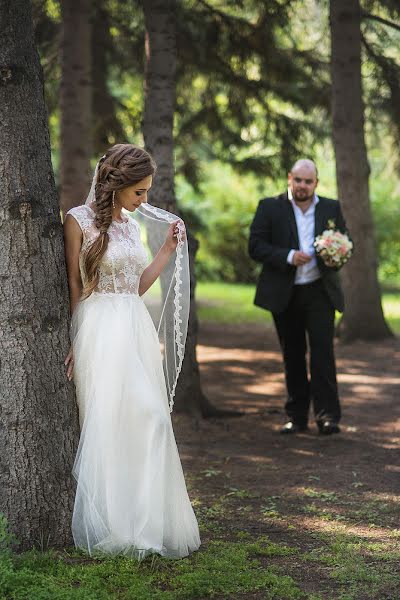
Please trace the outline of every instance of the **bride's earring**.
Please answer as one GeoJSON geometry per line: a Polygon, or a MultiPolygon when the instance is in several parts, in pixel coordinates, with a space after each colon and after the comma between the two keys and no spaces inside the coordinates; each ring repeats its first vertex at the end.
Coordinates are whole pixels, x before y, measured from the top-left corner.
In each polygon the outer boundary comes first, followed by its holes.
{"type": "Polygon", "coordinates": [[[115,203],[115,191],[113,191],[112,196],[112,204],[114,210],[116,208],[115,203]]]}

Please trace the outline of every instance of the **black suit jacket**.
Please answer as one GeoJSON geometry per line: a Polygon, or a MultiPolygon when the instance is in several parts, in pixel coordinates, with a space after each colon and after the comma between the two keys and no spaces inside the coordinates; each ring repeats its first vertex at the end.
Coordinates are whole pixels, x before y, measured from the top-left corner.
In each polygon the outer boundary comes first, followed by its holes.
{"type": "MultiPolygon", "coordinates": [[[[259,203],[255,216],[250,229],[249,252],[251,258],[263,264],[256,292],[254,304],[275,313],[279,313],[285,310],[290,300],[295,279],[296,267],[287,263],[288,252],[292,249],[299,249],[299,239],[295,217],[292,205],[286,192],[275,197],[262,199],[259,203]]],[[[319,201],[315,208],[315,236],[319,235],[327,228],[329,220],[334,219],[335,227],[343,232],[347,232],[340,206],[338,201],[319,196],[319,201]]],[[[318,256],[317,263],[320,271],[323,284],[334,308],[342,313],[344,309],[344,300],[337,269],[327,267],[318,256]]]]}

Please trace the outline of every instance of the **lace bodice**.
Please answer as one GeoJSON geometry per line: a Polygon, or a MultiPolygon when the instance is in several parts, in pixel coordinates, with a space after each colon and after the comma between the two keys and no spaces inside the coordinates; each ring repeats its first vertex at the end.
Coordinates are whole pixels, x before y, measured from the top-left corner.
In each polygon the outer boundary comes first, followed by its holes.
{"type": "MultiPolygon", "coordinates": [[[[139,225],[133,218],[127,215],[124,222],[113,221],[108,229],[109,239],[107,250],[101,261],[99,271],[99,284],[93,291],[104,294],[138,294],[140,278],[148,263],[147,253],[141,241],[139,225]]],[[[78,222],[83,234],[83,241],[79,258],[79,266],[83,284],[86,282],[86,277],[83,258],[86,251],[95,238],[100,234],[94,223],[95,214],[88,204],[69,209],[68,213],[78,222]]]]}

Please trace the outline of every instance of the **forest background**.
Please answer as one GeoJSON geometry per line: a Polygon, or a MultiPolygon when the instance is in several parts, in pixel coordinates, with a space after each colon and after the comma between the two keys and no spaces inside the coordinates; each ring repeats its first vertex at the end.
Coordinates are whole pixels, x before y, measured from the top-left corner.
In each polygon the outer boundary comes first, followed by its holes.
{"type": "Polygon", "coordinates": [[[400,9],[398,0],[149,0],[126,2],[111,0],[0,0],[0,170],[2,177],[0,204],[1,329],[0,333],[1,445],[0,492],[0,598],[20,600],[237,597],[321,600],[397,600],[400,594],[397,465],[398,339],[392,334],[400,332],[400,9]],[[65,377],[64,359],[68,348],[68,297],[60,214],[85,200],[96,161],[110,145],[124,140],[147,146],[159,165],[149,201],[180,213],[188,224],[191,259],[196,254],[197,295],[201,325],[199,335],[194,301],[189,323],[189,333],[173,418],[189,489],[201,527],[203,547],[194,557],[172,564],[154,558],[141,565],[122,559],[89,559],[72,550],[70,523],[75,490],[70,474],[80,434],[73,386],[65,377]],[[342,434],[331,443],[312,433],[294,438],[292,447],[277,434],[284,396],[283,371],[276,336],[268,324],[268,313],[251,306],[258,267],[247,256],[248,229],[259,199],[285,190],[287,169],[302,155],[315,159],[320,170],[320,193],[340,198],[355,245],[355,254],[342,273],[347,305],[337,346],[340,384],[346,410],[342,434]],[[48,127],[56,182],[51,168],[48,127]],[[381,310],[382,290],[386,321],[381,310]]]}
{"type": "MultiPolygon", "coordinates": [[[[196,270],[200,280],[245,283],[256,281],[257,267],[247,255],[248,229],[259,199],[285,190],[287,170],[300,155],[316,159],[320,174],[319,193],[337,198],[330,106],[330,44],[328,3],[323,0],[306,0],[266,3],[253,1],[233,2],[186,0],[180,4],[177,16],[177,100],[174,124],[175,183],[178,206],[200,242],[196,270]]],[[[368,156],[371,170],[370,194],[378,247],[380,280],[386,289],[400,284],[400,168],[399,149],[400,31],[396,23],[388,24],[396,11],[395,2],[364,2],[365,15],[373,13],[382,20],[363,18],[363,60],[362,64],[368,156]]],[[[140,3],[96,2],[92,43],[93,53],[91,135],[91,167],[105,148],[121,140],[143,144],[142,124],[144,99],[144,19],[140,3]]],[[[44,69],[46,93],[56,179],[60,182],[60,52],[61,6],[54,0],[35,2],[36,35],[44,69]]],[[[84,155],[81,169],[88,180],[84,155]]],[[[84,21],[85,2],[80,4],[84,21]]]]}

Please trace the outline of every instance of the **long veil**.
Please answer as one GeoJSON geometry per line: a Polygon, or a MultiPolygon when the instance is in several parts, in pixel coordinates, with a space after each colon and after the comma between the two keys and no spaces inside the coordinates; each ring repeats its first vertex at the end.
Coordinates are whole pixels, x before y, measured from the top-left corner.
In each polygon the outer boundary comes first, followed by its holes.
{"type": "MultiPolygon", "coordinates": [[[[181,371],[184,355],[187,334],[190,303],[190,282],[188,244],[183,225],[178,224],[178,244],[167,265],[158,279],[143,297],[157,331],[163,357],[164,374],[169,398],[169,406],[172,413],[178,377],[181,371]]],[[[132,213],[124,212],[131,217],[139,224],[142,241],[148,252],[149,262],[154,258],[164,242],[170,224],[177,221],[179,217],[162,209],[144,203],[132,213]]],[[[85,205],[95,203],[95,187],[98,170],[97,164],[91,186],[85,205]]]]}

